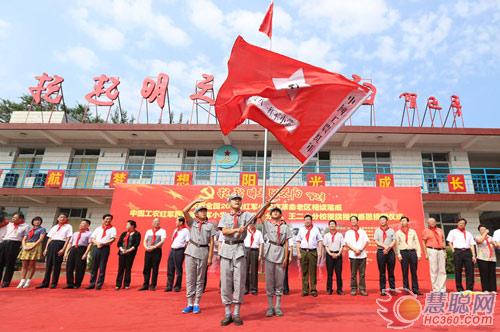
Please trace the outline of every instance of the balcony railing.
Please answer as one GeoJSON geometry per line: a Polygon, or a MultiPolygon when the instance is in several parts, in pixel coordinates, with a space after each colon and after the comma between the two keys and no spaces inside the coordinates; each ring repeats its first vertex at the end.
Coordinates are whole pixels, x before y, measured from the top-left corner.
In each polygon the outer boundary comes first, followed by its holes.
{"type": "MultiPolygon", "coordinates": [[[[177,172],[192,171],[192,184],[199,185],[240,185],[240,165],[229,170],[213,165],[198,165],[176,164],[133,165],[100,163],[94,164],[75,164],[43,163],[43,165],[28,165],[24,167],[12,167],[12,164],[0,164],[0,187],[7,188],[41,188],[46,186],[47,173],[51,170],[65,170],[61,189],[109,189],[112,171],[128,170],[128,184],[156,184],[171,185],[175,183],[175,176],[177,172]]],[[[428,169],[421,167],[399,167],[391,166],[390,171],[394,178],[394,187],[420,187],[423,193],[449,193],[447,178],[448,174],[464,174],[466,193],[494,194],[500,194],[500,168],[462,168],[428,169]]],[[[307,173],[321,173],[325,175],[326,186],[355,186],[372,187],[377,186],[375,179],[377,171],[363,166],[332,166],[328,167],[308,167],[292,181],[291,185],[303,186],[307,185],[307,173]]],[[[297,166],[287,165],[270,165],[267,173],[268,185],[280,185],[291,176],[297,166]]],[[[256,166],[253,170],[260,173],[259,186],[262,182],[263,174],[262,167],[256,166]]],[[[253,169],[245,165],[244,170],[253,169]]]]}

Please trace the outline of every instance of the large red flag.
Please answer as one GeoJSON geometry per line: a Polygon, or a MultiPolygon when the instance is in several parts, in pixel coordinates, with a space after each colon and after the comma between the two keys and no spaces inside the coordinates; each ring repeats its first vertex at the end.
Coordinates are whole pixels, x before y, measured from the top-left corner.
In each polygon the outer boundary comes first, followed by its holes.
{"type": "Polygon", "coordinates": [[[226,135],[247,119],[251,119],[269,130],[284,147],[303,163],[314,155],[363,102],[370,94],[370,89],[340,75],[247,43],[240,35],[236,40],[228,64],[228,76],[217,96],[215,108],[222,132],[226,135]]]}
{"type": "Polygon", "coordinates": [[[272,38],[272,30],[273,10],[273,1],[272,1],[261,24],[259,28],[259,31],[264,33],[270,38],[272,38]]]}

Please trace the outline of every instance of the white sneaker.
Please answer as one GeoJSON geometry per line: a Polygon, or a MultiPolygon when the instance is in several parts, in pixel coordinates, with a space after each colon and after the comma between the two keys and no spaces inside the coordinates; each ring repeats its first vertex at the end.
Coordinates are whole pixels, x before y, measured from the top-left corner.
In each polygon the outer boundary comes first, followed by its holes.
{"type": "Polygon", "coordinates": [[[28,288],[30,285],[30,279],[27,279],[24,284],[23,287],[24,288],[28,288]]]}
{"type": "Polygon", "coordinates": [[[18,285],[17,287],[18,289],[23,288],[24,285],[26,281],[25,279],[21,279],[21,280],[18,285]]]}

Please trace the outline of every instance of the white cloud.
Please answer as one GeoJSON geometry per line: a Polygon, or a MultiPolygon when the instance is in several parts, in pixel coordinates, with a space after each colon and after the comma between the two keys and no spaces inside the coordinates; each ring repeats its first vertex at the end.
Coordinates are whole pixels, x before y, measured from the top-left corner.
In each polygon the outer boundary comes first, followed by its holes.
{"type": "Polygon", "coordinates": [[[445,15],[439,15],[435,13],[431,13],[429,14],[424,14],[414,20],[406,20],[401,23],[401,27],[403,32],[403,47],[410,49],[416,58],[425,58],[428,54],[428,53],[444,46],[443,44],[450,32],[452,24],[452,19],[445,15]]]}
{"type": "MultiPolygon", "coordinates": [[[[189,44],[190,38],[184,30],[174,24],[169,16],[154,8],[151,0],[134,1],[132,0],[115,0],[104,7],[101,1],[95,0],[89,0],[81,2],[79,6],[71,11],[71,15],[81,29],[95,40],[103,49],[110,50],[120,50],[124,45],[127,38],[133,33],[141,33],[144,38],[150,40],[160,40],[162,43],[173,46],[184,46],[189,44]],[[104,25],[96,23],[94,16],[99,16],[110,23],[104,25]],[[92,12],[92,18],[88,14],[92,12]]],[[[135,44],[140,44],[140,39],[135,44]]]]}
{"type": "Polygon", "coordinates": [[[329,0],[307,1],[296,0],[295,3],[298,8],[299,14],[311,21],[314,26],[318,26],[318,22],[326,20],[331,32],[341,38],[348,38],[360,35],[367,35],[379,33],[384,31],[393,25],[398,20],[399,16],[398,11],[390,7],[385,0],[358,0],[354,1],[338,0],[329,0]]]}
{"type": "Polygon", "coordinates": [[[56,58],[63,62],[68,62],[74,64],[83,69],[87,71],[96,67],[99,61],[99,60],[95,53],[91,50],[84,47],[78,46],[76,47],[71,47],[64,52],[56,51],[55,54],[56,58]]]}
{"type": "Polygon", "coordinates": [[[398,63],[406,61],[409,57],[410,53],[408,48],[404,47],[397,46],[393,38],[389,36],[383,36],[378,38],[378,46],[374,54],[377,58],[384,62],[391,63],[398,63]]]}
{"type": "Polygon", "coordinates": [[[0,19],[0,40],[6,39],[7,38],[10,27],[10,23],[5,20],[0,19]]]}

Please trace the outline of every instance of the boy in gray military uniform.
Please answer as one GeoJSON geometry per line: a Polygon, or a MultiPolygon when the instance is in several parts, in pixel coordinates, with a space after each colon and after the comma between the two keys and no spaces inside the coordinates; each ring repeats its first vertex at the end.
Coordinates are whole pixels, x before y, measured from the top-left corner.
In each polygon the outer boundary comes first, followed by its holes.
{"type": "Polygon", "coordinates": [[[212,264],[213,253],[214,249],[214,237],[217,232],[215,225],[209,222],[207,216],[207,208],[203,206],[198,206],[194,212],[195,217],[193,219],[189,212],[196,204],[204,202],[202,199],[198,199],[186,206],[183,211],[184,216],[186,223],[190,228],[190,239],[185,250],[186,272],[186,283],[187,305],[182,311],[184,313],[192,313],[197,314],[201,312],[199,304],[204,289],[204,285],[206,277],[207,267],[212,264]]]}
{"type": "MultiPolygon", "coordinates": [[[[221,289],[221,296],[222,302],[225,306],[225,316],[221,323],[222,326],[226,326],[233,322],[238,326],[244,324],[240,317],[240,308],[243,298],[244,288],[246,280],[246,266],[245,262],[243,241],[246,235],[246,227],[255,215],[241,210],[242,202],[242,197],[237,194],[231,194],[228,200],[230,204],[231,212],[223,214],[218,226],[222,231],[224,238],[219,254],[221,258],[220,263],[221,289]],[[234,311],[231,313],[231,304],[234,304],[234,311]]],[[[259,216],[255,216],[253,222],[265,212],[262,210],[259,216]]]]}
{"type": "Polygon", "coordinates": [[[293,237],[293,233],[290,227],[282,219],[282,212],[280,208],[276,207],[270,210],[271,220],[263,222],[264,251],[265,267],[266,292],[268,299],[268,309],[265,317],[280,316],[284,315],[281,309],[281,299],[283,292],[284,274],[286,266],[288,263],[288,245],[289,239],[293,237]],[[273,306],[274,295],[276,298],[276,304],[273,306]]]}

